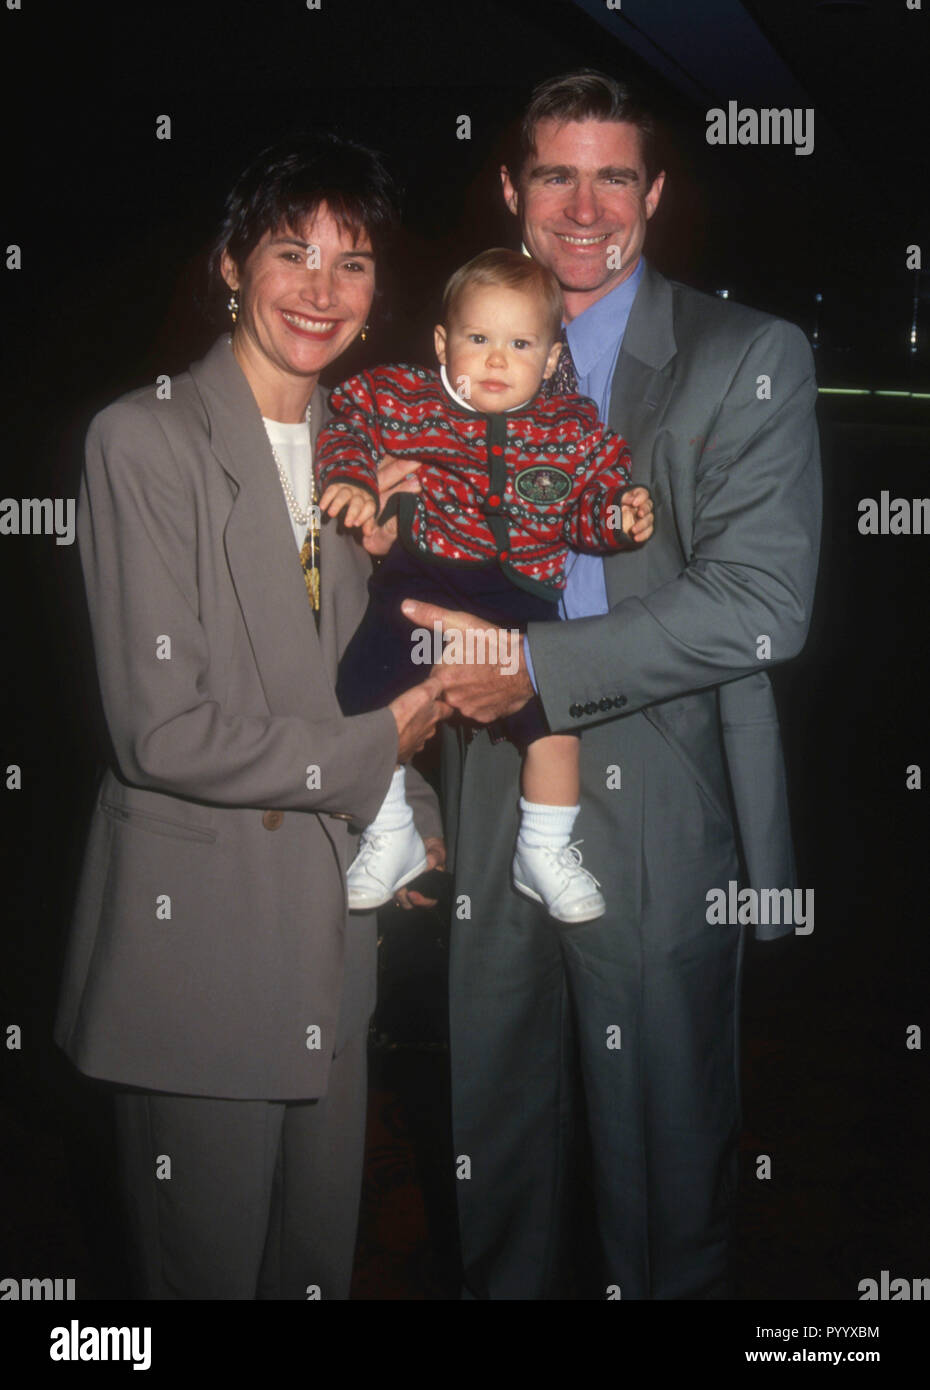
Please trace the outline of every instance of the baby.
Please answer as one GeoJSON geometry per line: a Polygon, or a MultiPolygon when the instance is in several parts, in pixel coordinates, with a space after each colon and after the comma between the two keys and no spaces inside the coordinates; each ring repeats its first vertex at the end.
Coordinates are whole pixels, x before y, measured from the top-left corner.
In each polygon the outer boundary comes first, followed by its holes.
{"type": "MultiPolygon", "coordinates": [[[[374,710],[425,678],[421,643],[399,609],[404,598],[415,598],[466,611],[511,633],[514,654],[528,622],[556,620],[569,549],[605,554],[638,546],[653,533],[652,501],[646,488],[630,487],[629,452],[624,440],[599,423],[594,403],[578,395],[546,396],[540,390],[559,360],[562,303],[559,285],[548,269],[515,251],[485,251],[456,272],[445,287],[441,322],[434,331],[439,373],[402,365],[375,368],[339,385],[329,397],[333,418],[319,433],[320,509],[354,527],[372,528],[378,504],[377,464],[384,454],[419,461],[419,492],[395,494],[381,518],[398,513],[398,540],[371,577],[369,609],[341,661],[337,693],[346,715],[374,710]]],[[[580,795],[578,735],[551,735],[538,697],[501,725],[523,755],[519,829],[513,865],[513,885],[563,923],[580,923],[603,915],[606,904],[571,837],[580,795]]],[[[353,910],[377,908],[426,868],[425,850],[406,801],[403,768],[398,768],[378,815],[365,831],[348,876],[348,903],[353,910]]]]}

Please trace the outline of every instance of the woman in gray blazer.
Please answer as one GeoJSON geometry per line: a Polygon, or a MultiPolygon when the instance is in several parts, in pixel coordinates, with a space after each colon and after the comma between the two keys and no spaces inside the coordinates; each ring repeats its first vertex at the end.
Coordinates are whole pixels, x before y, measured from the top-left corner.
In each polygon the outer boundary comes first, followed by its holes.
{"type": "MultiPolygon", "coordinates": [[[[316,510],[310,452],[328,407],[318,376],[364,329],[374,293],[376,254],[394,215],[388,175],[372,152],[326,136],[301,138],[267,151],[239,178],[229,197],[216,260],[230,293],[232,327],[188,373],[132,393],[97,415],[89,431],[79,507],[79,543],[112,758],[94,810],[66,966],[55,1038],[81,1072],[115,1083],[122,1184],[142,1297],[155,1298],[346,1298],[350,1281],[364,1142],[367,1025],[375,998],[376,919],[347,912],[343,875],[352,855],[351,823],[367,824],[381,803],[397,761],[410,758],[448,711],[433,679],[374,714],[344,718],[333,693],[337,663],[365,608],[369,556],[316,510]]],[[[434,864],[441,858],[436,804],[421,782],[416,814],[434,864]]]]}

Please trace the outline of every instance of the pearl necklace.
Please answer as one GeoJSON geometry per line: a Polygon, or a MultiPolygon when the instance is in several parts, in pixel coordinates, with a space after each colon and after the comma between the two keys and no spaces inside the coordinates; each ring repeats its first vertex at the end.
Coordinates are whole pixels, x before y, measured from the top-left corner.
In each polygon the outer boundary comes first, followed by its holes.
{"type": "MultiPolygon", "coordinates": [[[[317,514],[315,482],[312,459],[311,460],[311,498],[309,507],[305,509],[300,508],[289,479],[273,443],[269,440],[270,447],[276,466],[289,511],[295,520],[302,526],[308,526],[312,518],[317,514]]],[[[311,422],[312,405],[308,403],[306,411],[306,419],[309,430],[311,422]]]]}

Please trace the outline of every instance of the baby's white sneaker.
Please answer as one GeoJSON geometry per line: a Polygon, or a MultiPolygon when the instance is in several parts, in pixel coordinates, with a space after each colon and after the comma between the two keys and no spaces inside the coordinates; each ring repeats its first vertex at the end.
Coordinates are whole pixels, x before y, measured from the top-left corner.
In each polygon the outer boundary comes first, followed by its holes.
{"type": "Polygon", "coordinates": [[[347,873],[348,908],[353,911],[372,910],[389,902],[396,891],[411,881],[427,868],[427,860],[424,842],[412,822],[397,829],[384,830],[370,826],[362,833],[358,853],[347,873]]]}
{"type": "Polygon", "coordinates": [[[567,923],[580,923],[598,918],[606,912],[606,903],[599,889],[599,883],[590,872],[583,867],[581,853],[577,847],[582,841],[558,849],[548,846],[531,847],[518,840],[513,862],[513,884],[517,890],[533,900],[542,903],[556,920],[567,923]]]}

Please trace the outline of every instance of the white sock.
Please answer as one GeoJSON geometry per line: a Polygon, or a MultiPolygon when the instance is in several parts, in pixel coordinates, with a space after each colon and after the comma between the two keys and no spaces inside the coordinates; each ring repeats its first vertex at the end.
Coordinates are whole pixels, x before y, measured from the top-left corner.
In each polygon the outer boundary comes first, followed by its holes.
{"type": "Polygon", "coordinates": [[[547,847],[559,850],[569,845],[574,824],[580,809],[580,805],[570,806],[551,805],[527,802],[522,796],[519,801],[520,819],[518,842],[527,848],[547,847]]]}
{"type": "Polygon", "coordinates": [[[406,800],[405,771],[404,767],[399,767],[394,772],[387,794],[374,820],[368,828],[370,832],[391,832],[403,829],[413,822],[413,813],[406,800]]]}

